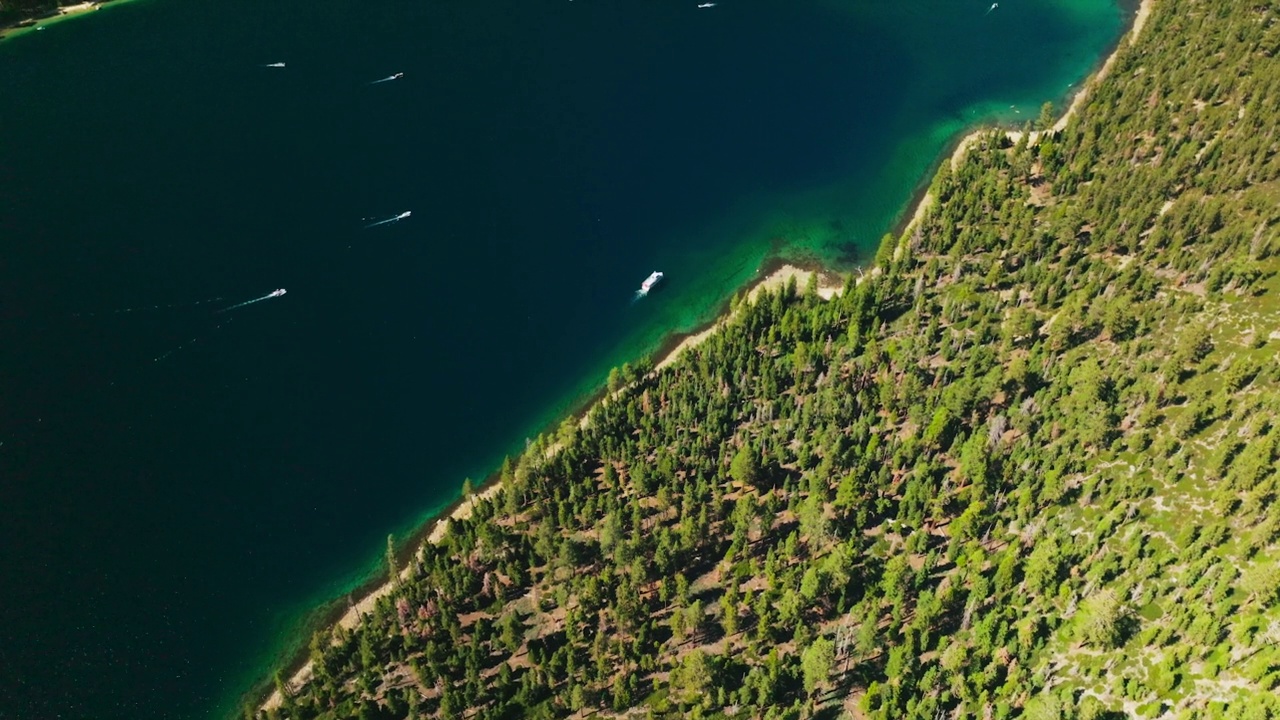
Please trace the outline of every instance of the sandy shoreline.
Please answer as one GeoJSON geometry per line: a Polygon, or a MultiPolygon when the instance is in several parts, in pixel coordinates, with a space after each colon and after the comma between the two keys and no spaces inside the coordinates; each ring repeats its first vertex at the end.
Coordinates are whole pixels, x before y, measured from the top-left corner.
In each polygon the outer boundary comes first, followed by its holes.
{"type": "MultiPolygon", "coordinates": [[[[437,544],[444,538],[450,521],[469,519],[476,503],[494,497],[501,488],[501,484],[496,482],[476,493],[461,500],[452,510],[430,522],[431,529],[424,542],[437,544]]],[[[349,607],[336,622],[327,626],[330,630],[337,625],[349,630],[355,628],[365,615],[372,613],[378,600],[393,590],[394,582],[387,581],[349,607]]],[[[296,691],[312,678],[313,671],[312,664],[309,659],[289,677],[288,685],[291,691],[296,691]]],[[[278,690],[273,690],[268,698],[260,705],[260,709],[265,710],[280,706],[282,699],[278,690]]],[[[407,563],[399,575],[403,578],[408,578],[413,568],[411,563],[407,563]]],[[[412,553],[416,557],[422,546],[421,542],[412,553]]]]}
{"type": "MultiPolygon", "coordinates": [[[[1084,106],[1094,86],[1108,75],[1121,48],[1126,43],[1131,44],[1136,40],[1149,18],[1155,0],[1141,0],[1131,28],[1097,70],[1083,83],[1066,110],[1051,129],[1055,133],[1063,130],[1074,115],[1084,106]]],[[[819,268],[806,269],[792,264],[783,264],[749,286],[748,297],[752,301],[765,289],[772,290],[783,286],[793,277],[800,288],[804,288],[813,274],[818,274],[820,296],[827,300],[841,291],[844,285],[844,278],[819,268]]],[[[445,536],[450,520],[469,518],[476,501],[493,497],[501,487],[499,483],[492,483],[476,494],[463,500],[449,512],[433,520],[425,542],[438,543],[445,536]]],[[[707,327],[684,336],[655,358],[655,371],[670,366],[687,350],[703,342],[730,320],[727,310],[707,327]]],[[[354,628],[365,614],[371,613],[378,600],[393,590],[393,583],[389,581],[378,587],[348,609],[335,624],[348,629],[354,628]]],[[[947,159],[955,167],[974,143],[994,128],[977,128],[961,138],[947,159]]],[[[918,224],[933,202],[932,194],[925,192],[916,202],[908,222],[902,225],[900,236],[918,224]]],[[[311,662],[307,661],[288,680],[290,690],[295,691],[303,686],[312,676],[311,662]]],[[[265,710],[279,706],[282,700],[278,690],[274,689],[259,709],[265,710]]],[[[584,423],[599,397],[582,410],[584,423]]],[[[1021,130],[1007,130],[1007,135],[1016,142],[1021,136],[1021,130]]],[[[1034,143],[1040,135],[1040,131],[1032,131],[1028,140],[1034,143]]],[[[411,569],[407,567],[400,573],[406,577],[411,569]]]]}
{"type": "MultiPolygon", "coordinates": [[[[819,279],[818,292],[825,299],[829,299],[842,290],[844,281],[842,276],[824,270],[804,268],[791,264],[783,264],[748,286],[747,297],[753,301],[764,290],[775,290],[784,286],[793,278],[802,290],[816,273],[819,279]]],[[[423,541],[435,544],[444,539],[451,520],[462,520],[470,517],[476,502],[494,497],[501,488],[500,483],[492,482],[475,494],[461,501],[451,510],[428,523],[430,530],[423,541]]],[[[338,625],[349,630],[356,627],[364,615],[371,614],[378,600],[392,591],[394,584],[387,580],[352,605],[334,622],[327,625],[328,629],[338,625]]],[[[657,354],[655,371],[672,364],[686,350],[700,343],[721,327],[729,318],[728,313],[722,313],[710,326],[685,336],[669,349],[657,354]]],[[[310,680],[313,674],[312,665],[309,659],[288,678],[289,690],[296,692],[310,680]]],[[[273,690],[259,708],[263,710],[279,707],[283,699],[278,690],[273,690]]],[[[588,403],[582,411],[582,423],[586,423],[591,410],[601,399],[597,397],[588,403]]],[[[412,568],[405,567],[400,576],[407,577],[412,568]]],[[[417,555],[421,547],[420,542],[412,554],[417,555]]]]}
{"type": "Polygon", "coordinates": [[[115,4],[126,2],[128,0],[93,0],[58,7],[56,11],[44,17],[30,18],[8,26],[0,27],[0,40],[43,29],[48,25],[98,10],[106,3],[111,2],[115,4]]]}
{"type": "MultiPolygon", "coordinates": [[[[817,274],[819,279],[818,293],[822,298],[829,299],[842,290],[844,282],[840,275],[817,269],[808,269],[790,264],[783,264],[749,285],[748,298],[753,301],[764,290],[775,290],[784,286],[793,278],[799,288],[803,289],[812,275],[817,274]]],[[[417,543],[412,555],[417,555],[423,543],[437,544],[444,538],[451,520],[463,520],[470,517],[477,502],[495,497],[501,487],[499,482],[491,482],[480,491],[458,502],[452,509],[427,523],[430,529],[422,543],[417,543]]],[[[330,630],[337,625],[349,630],[355,628],[365,615],[372,613],[378,601],[393,590],[395,584],[388,580],[377,587],[348,608],[335,622],[326,625],[330,630]]],[[[656,359],[655,371],[668,366],[685,351],[706,339],[729,319],[727,313],[722,313],[709,327],[686,336],[656,359]]],[[[288,678],[288,687],[293,693],[302,688],[313,676],[312,663],[308,660],[288,678]]],[[[259,709],[266,710],[279,707],[283,699],[277,689],[273,689],[267,699],[259,705],[259,709]]],[[[582,411],[582,423],[586,422],[592,408],[600,399],[595,397],[582,411]]],[[[401,577],[407,578],[413,567],[407,565],[401,572],[401,577]]]]}
{"type": "MultiPolygon", "coordinates": [[[[1155,0],[1141,0],[1135,12],[1132,26],[1103,61],[1096,71],[1087,78],[1073,97],[1066,110],[1052,126],[1051,131],[1057,133],[1063,131],[1071,120],[1086,103],[1094,87],[1110,73],[1120,50],[1125,44],[1133,45],[1149,19],[1155,0]]],[[[954,169],[973,144],[996,128],[980,127],[964,135],[958,142],[949,156],[949,161],[954,169]]],[[[920,196],[906,223],[901,224],[899,235],[905,234],[912,228],[918,225],[934,201],[932,194],[927,191],[920,196]]],[[[1006,130],[1006,136],[1015,143],[1021,139],[1023,132],[1019,130],[1006,130]]],[[[1027,142],[1035,143],[1043,131],[1030,131],[1027,142]]]]}

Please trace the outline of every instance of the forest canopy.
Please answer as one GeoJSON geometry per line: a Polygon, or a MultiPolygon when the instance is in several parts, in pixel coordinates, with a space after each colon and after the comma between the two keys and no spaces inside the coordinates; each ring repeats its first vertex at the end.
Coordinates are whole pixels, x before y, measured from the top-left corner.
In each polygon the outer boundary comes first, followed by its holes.
{"type": "Polygon", "coordinates": [[[660,371],[642,362],[611,373],[608,395],[579,427],[571,423],[502,468],[499,490],[415,556],[398,584],[354,630],[335,628],[312,638],[310,677],[297,686],[278,678],[279,702],[245,716],[273,718],[536,718],[634,715],[669,718],[941,718],[1280,717],[1280,560],[1276,460],[1280,436],[1280,369],[1272,356],[1280,333],[1280,124],[1277,3],[1159,0],[1138,42],[1121,45],[1111,71],[1063,130],[991,130],[938,172],[929,191],[935,202],[905,234],[887,236],[874,268],[829,300],[794,284],[750,302],[736,299],[725,327],[660,371]]]}

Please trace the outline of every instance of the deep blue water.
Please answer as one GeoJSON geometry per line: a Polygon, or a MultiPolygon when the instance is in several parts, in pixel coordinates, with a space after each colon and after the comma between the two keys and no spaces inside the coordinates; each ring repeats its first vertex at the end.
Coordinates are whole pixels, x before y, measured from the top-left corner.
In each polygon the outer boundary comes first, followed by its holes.
{"type": "Polygon", "coordinates": [[[464,476],[480,477],[599,383],[610,366],[649,351],[668,333],[700,323],[772,253],[850,263],[874,248],[950,137],[970,123],[995,116],[1013,122],[1078,82],[1122,29],[1115,0],[1008,0],[993,14],[981,0],[725,0],[705,11],[693,0],[140,0],[0,43],[0,593],[0,718],[201,718],[221,715],[297,645],[307,611],[367,578],[390,531],[401,534],[455,496],[464,476]],[[654,268],[670,277],[662,293],[632,304],[632,290],[654,268]],[[221,315],[212,311],[281,287],[289,294],[221,315]],[[367,230],[364,219],[406,211],[410,220],[367,230]],[[369,86],[395,71],[404,79],[369,86]]]}

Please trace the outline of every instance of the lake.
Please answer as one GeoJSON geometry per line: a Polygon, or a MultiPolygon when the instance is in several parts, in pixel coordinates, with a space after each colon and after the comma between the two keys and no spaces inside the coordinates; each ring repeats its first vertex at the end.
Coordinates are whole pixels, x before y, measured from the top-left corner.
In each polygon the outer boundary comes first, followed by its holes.
{"type": "Polygon", "coordinates": [[[1062,102],[1122,33],[1133,7],[1107,0],[943,0],[725,0],[701,10],[697,0],[136,0],[0,42],[0,614],[0,718],[223,718],[305,642],[318,608],[367,581],[379,567],[389,532],[401,537],[456,498],[464,477],[480,478],[600,387],[610,367],[651,353],[666,337],[702,324],[775,256],[848,268],[870,257],[951,141],[976,122],[1034,119],[1044,101],[1062,102]],[[634,290],[655,269],[667,279],[650,297],[635,301],[634,290]],[[283,287],[287,294],[222,312],[283,287]],[[407,219],[366,228],[409,210],[407,219]]]}

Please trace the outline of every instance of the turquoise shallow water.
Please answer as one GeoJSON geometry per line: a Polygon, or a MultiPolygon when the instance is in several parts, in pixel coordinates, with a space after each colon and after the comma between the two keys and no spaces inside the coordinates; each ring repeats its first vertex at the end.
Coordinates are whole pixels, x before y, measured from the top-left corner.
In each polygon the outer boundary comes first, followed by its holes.
{"type": "Polygon", "coordinates": [[[969,0],[726,0],[705,11],[694,2],[379,0],[139,0],[0,44],[0,447],[0,717],[220,717],[303,640],[299,631],[314,608],[363,582],[377,566],[387,532],[402,534],[455,497],[463,476],[479,477],[602,383],[609,367],[652,350],[671,332],[696,328],[773,253],[848,266],[868,256],[952,137],[978,120],[1033,118],[1043,100],[1060,100],[1120,34],[1126,11],[1110,0],[1007,0],[995,11],[969,0]],[[670,278],[659,293],[633,304],[633,289],[655,268],[670,278]],[[222,315],[211,311],[280,288],[289,294],[222,315]],[[407,221],[364,231],[365,218],[389,216],[412,209],[407,221]],[[368,85],[396,71],[402,80],[368,85]]]}

